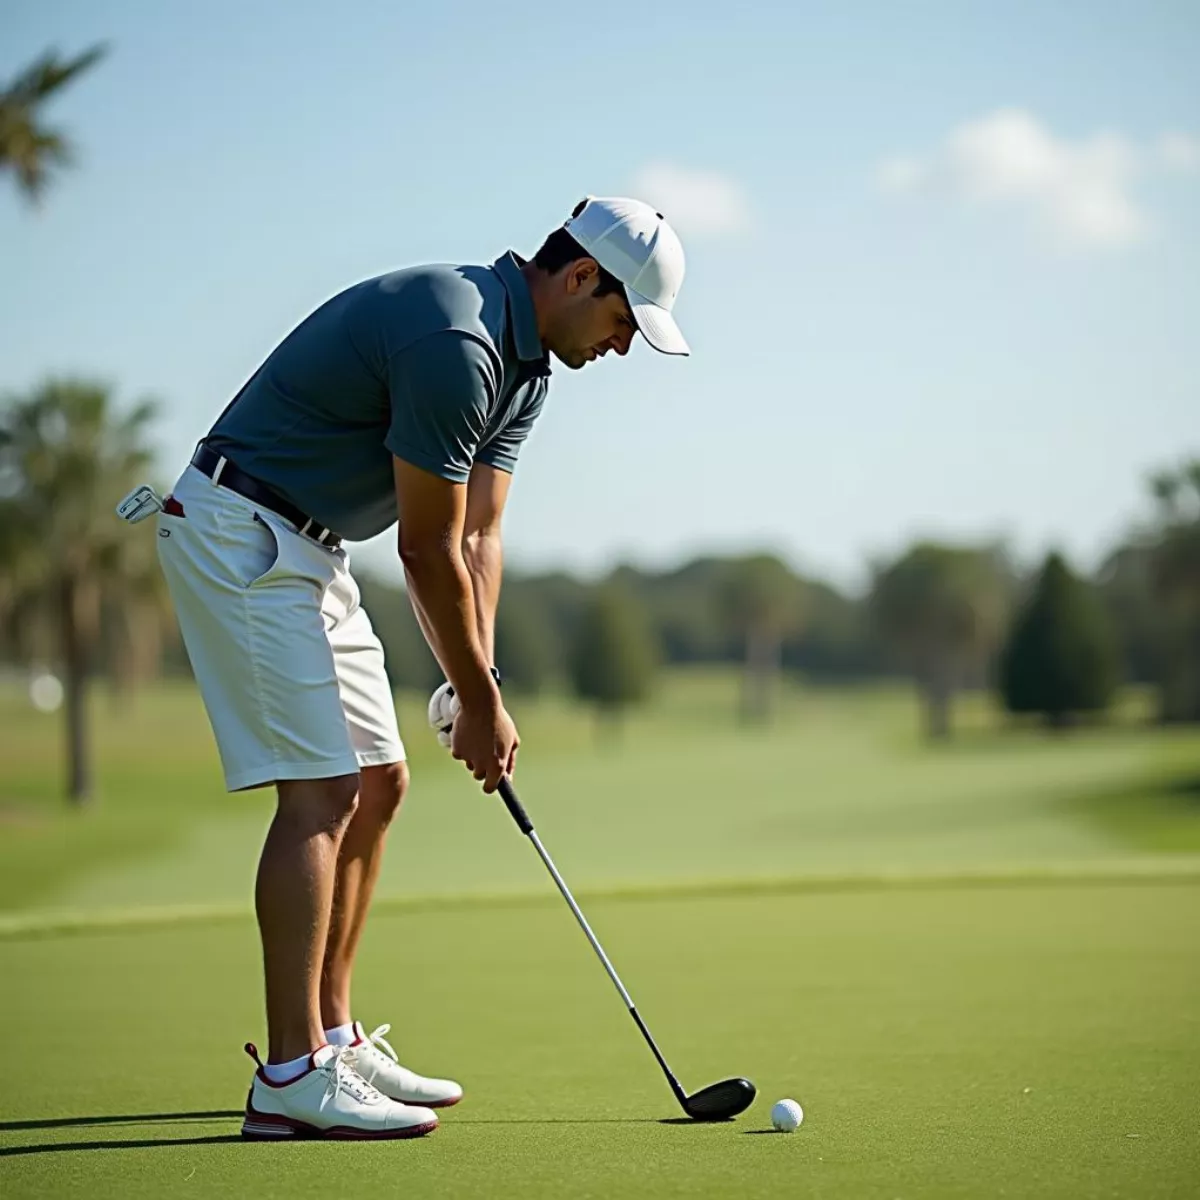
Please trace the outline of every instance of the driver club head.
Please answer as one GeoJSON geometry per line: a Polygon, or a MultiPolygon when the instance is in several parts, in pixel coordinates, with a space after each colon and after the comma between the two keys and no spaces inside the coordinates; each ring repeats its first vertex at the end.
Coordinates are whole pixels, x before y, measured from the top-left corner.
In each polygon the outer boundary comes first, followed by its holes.
{"type": "Polygon", "coordinates": [[[731,1119],[746,1110],[756,1097],[756,1086],[748,1079],[737,1077],[712,1084],[686,1097],[684,1108],[689,1117],[698,1121],[718,1121],[731,1119]]]}

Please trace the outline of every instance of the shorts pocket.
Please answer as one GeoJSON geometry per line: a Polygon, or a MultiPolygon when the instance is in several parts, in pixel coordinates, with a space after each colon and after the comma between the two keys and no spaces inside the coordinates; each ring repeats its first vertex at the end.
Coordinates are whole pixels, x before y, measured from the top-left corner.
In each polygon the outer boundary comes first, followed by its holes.
{"type": "Polygon", "coordinates": [[[243,590],[248,590],[261,584],[277,571],[281,564],[283,547],[281,534],[257,512],[238,512],[234,521],[227,520],[227,514],[220,515],[221,541],[225,547],[223,558],[234,583],[243,590]]]}
{"type": "Polygon", "coordinates": [[[245,507],[221,512],[218,521],[227,572],[240,590],[247,591],[301,581],[322,589],[328,585],[333,573],[327,549],[299,535],[291,524],[270,510],[245,507]]]}

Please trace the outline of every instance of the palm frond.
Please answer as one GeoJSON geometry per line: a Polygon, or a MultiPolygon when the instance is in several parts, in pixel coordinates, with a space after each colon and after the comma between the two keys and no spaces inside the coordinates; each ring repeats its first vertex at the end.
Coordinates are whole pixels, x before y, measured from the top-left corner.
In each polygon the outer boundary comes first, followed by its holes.
{"type": "Polygon", "coordinates": [[[33,104],[47,99],[72,79],[88,69],[107,54],[109,48],[107,43],[98,43],[73,59],[62,60],[56,50],[49,51],[18,75],[8,86],[0,96],[27,104],[33,104]]]}

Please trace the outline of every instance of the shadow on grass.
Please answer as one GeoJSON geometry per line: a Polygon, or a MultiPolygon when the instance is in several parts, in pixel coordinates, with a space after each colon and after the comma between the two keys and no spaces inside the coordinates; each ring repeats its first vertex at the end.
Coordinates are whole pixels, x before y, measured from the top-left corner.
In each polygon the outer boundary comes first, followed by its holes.
{"type": "Polygon", "coordinates": [[[656,1123],[654,1118],[488,1118],[468,1118],[454,1117],[450,1119],[454,1125],[548,1125],[552,1124],[575,1125],[618,1124],[649,1124],[656,1123]]]}
{"type": "MultiPolygon", "coordinates": [[[[244,1110],[210,1110],[176,1113],[87,1116],[4,1122],[0,1122],[0,1134],[15,1132],[96,1126],[143,1125],[158,1123],[207,1122],[244,1117],[244,1110]]],[[[218,1144],[243,1141],[239,1132],[191,1137],[96,1140],[73,1142],[55,1142],[18,1146],[0,1146],[0,1158],[18,1156],[92,1150],[127,1149],[218,1144]]],[[[648,1124],[659,1123],[653,1118],[500,1118],[456,1119],[454,1124],[477,1125],[553,1125],[648,1124]]],[[[686,1117],[662,1123],[695,1124],[686,1117]]]]}
{"type": "Polygon", "coordinates": [[[1200,774],[1194,776],[1184,777],[1173,781],[1166,789],[1168,794],[1181,797],[1200,806],[1200,774]]]}
{"type": "Polygon", "coordinates": [[[207,1121],[244,1117],[244,1110],[209,1110],[205,1111],[86,1116],[26,1120],[22,1121],[0,1122],[0,1133],[17,1131],[100,1125],[143,1124],[158,1122],[207,1121]]]}
{"type": "Polygon", "coordinates": [[[1138,781],[1080,791],[1059,800],[1059,811],[1075,819],[1083,821],[1133,850],[1171,853],[1200,851],[1200,774],[1189,771],[1175,775],[1160,773],[1138,781]]]}
{"type": "Polygon", "coordinates": [[[96,1140],[83,1142],[53,1143],[0,1148],[0,1158],[4,1157],[76,1151],[88,1151],[110,1149],[123,1149],[203,1145],[243,1141],[240,1134],[226,1134],[185,1138],[115,1140],[96,1140]]]}
{"type": "MultiPolygon", "coordinates": [[[[26,1131],[125,1125],[139,1126],[166,1123],[208,1122],[244,1117],[244,1110],[206,1110],[186,1112],[99,1115],[0,1122],[0,1134],[26,1131]]],[[[240,1132],[189,1137],[94,1140],[79,1142],[55,1142],[17,1146],[0,1146],[0,1158],[27,1155],[76,1151],[143,1148],[163,1146],[202,1145],[241,1141],[240,1132]]]]}

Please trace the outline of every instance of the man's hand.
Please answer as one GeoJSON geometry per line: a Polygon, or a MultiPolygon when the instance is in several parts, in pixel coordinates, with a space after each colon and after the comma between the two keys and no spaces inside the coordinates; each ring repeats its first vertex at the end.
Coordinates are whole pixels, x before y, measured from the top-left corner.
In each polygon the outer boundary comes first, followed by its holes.
{"type": "Polygon", "coordinates": [[[515,725],[497,695],[491,703],[462,706],[453,722],[450,747],[453,757],[464,762],[477,780],[483,781],[483,791],[490,794],[495,791],[502,777],[514,775],[519,738],[515,725]]]}
{"type": "MultiPolygon", "coordinates": [[[[457,750],[454,736],[460,720],[462,706],[452,684],[443,683],[432,695],[428,707],[428,720],[442,745],[452,750],[453,756],[463,761],[478,779],[488,780],[487,767],[475,767],[479,752],[471,742],[471,755],[467,753],[466,742],[457,750]]],[[[505,765],[500,774],[511,776],[515,773],[516,757],[519,739],[514,725],[501,704],[498,709],[498,717],[493,718],[492,741],[482,741],[484,758],[491,753],[487,747],[499,747],[495,755],[497,763],[503,758],[505,765]],[[506,758],[502,752],[504,746],[509,746],[506,758]]],[[[481,720],[488,716],[490,706],[483,706],[481,720]]],[[[484,791],[491,792],[498,783],[498,777],[493,785],[484,787],[484,791]]]]}

